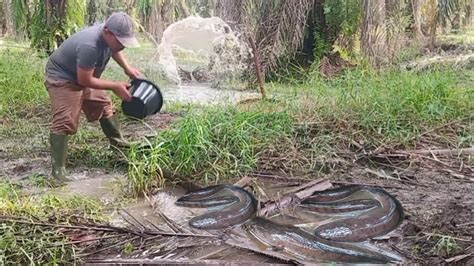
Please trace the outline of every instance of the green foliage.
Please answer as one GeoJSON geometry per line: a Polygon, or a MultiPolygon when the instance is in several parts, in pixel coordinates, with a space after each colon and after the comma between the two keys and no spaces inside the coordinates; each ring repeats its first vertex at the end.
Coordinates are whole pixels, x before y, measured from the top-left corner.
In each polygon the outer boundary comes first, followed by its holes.
{"type": "Polygon", "coordinates": [[[130,163],[129,174],[131,190],[136,194],[150,189],[151,186],[159,185],[159,173],[161,168],[175,171],[181,174],[203,178],[206,183],[216,182],[221,178],[237,176],[256,167],[257,155],[264,147],[276,142],[280,137],[291,132],[291,119],[286,112],[277,111],[273,112],[255,111],[242,112],[233,107],[211,107],[200,113],[193,113],[180,120],[173,128],[162,133],[150,143],[150,147],[144,150],[136,149],[132,150],[129,156],[130,163]]]}
{"type": "Polygon", "coordinates": [[[33,115],[35,111],[40,107],[47,108],[48,103],[47,92],[44,86],[44,63],[31,51],[7,51],[0,51],[0,93],[3,95],[0,98],[0,116],[5,117],[16,117],[20,116],[33,115]]]}
{"type": "Polygon", "coordinates": [[[32,5],[33,13],[31,23],[28,28],[32,47],[33,47],[41,51],[45,50],[49,55],[53,51],[69,36],[85,25],[85,20],[86,2],[82,0],[72,0],[66,1],[64,5],[59,4],[53,1],[45,1],[35,0],[32,5]]]}
{"type": "Polygon", "coordinates": [[[69,35],[77,31],[85,25],[86,5],[85,1],[81,0],[83,1],[78,0],[74,1],[68,0],[67,3],[67,9],[66,7],[67,12],[66,21],[67,21],[66,32],[69,35]]]}
{"type": "Polygon", "coordinates": [[[323,7],[324,21],[319,21],[319,17],[315,17],[314,39],[315,47],[313,52],[316,59],[320,58],[331,51],[334,43],[339,35],[348,36],[349,38],[353,38],[357,31],[362,17],[362,6],[360,1],[356,0],[330,0],[328,1],[324,1],[323,7]]]}
{"type": "MultiPolygon", "coordinates": [[[[67,244],[69,241],[67,237],[58,230],[51,227],[45,227],[32,224],[26,224],[4,221],[0,222],[0,264],[2,265],[15,263],[17,265],[49,265],[66,264],[71,263],[76,261],[74,246],[67,244]]],[[[45,195],[37,197],[32,197],[25,194],[16,186],[11,183],[2,182],[0,185],[0,216],[9,216],[22,217],[27,221],[31,221],[39,219],[46,220],[51,223],[68,223],[71,219],[75,220],[79,217],[87,219],[91,218],[96,219],[102,218],[103,208],[97,201],[80,197],[74,197],[66,198],[49,195],[45,195]]]]}
{"type": "Polygon", "coordinates": [[[444,69],[423,73],[401,72],[397,70],[388,70],[383,73],[378,73],[360,69],[345,72],[340,78],[329,80],[316,76],[304,86],[299,86],[295,88],[297,94],[308,93],[307,97],[316,104],[312,108],[318,111],[314,120],[333,121],[345,121],[355,128],[362,129],[365,136],[371,136],[375,139],[390,141],[402,141],[406,138],[418,134],[423,127],[431,127],[449,120],[464,117],[472,112],[472,105],[468,99],[469,89],[454,86],[458,81],[459,74],[452,70],[444,69]]]}

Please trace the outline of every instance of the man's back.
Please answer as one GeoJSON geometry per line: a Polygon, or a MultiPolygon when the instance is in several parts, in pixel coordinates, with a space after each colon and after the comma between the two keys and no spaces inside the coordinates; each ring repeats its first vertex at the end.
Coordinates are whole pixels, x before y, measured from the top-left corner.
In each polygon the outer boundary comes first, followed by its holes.
{"type": "Polygon", "coordinates": [[[111,56],[111,52],[102,36],[103,24],[102,24],[89,27],[72,35],[60,45],[60,47],[53,52],[46,65],[46,75],[50,78],[58,80],[68,80],[77,83],[77,67],[88,69],[96,68],[94,76],[99,77],[111,56]]]}

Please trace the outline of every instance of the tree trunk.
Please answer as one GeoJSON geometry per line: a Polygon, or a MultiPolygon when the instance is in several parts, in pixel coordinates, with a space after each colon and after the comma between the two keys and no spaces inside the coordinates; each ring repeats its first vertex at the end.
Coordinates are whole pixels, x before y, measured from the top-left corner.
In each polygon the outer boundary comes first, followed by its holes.
{"type": "Polygon", "coordinates": [[[151,9],[149,15],[145,14],[144,18],[145,24],[145,30],[152,35],[155,40],[159,42],[162,36],[163,31],[161,14],[162,14],[161,10],[162,8],[161,3],[157,3],[155,2],[151,7],[151,9]]]}
{"type": "Polygon", "coordinates": [[[3,0],[3,2],[1,2],[0,13],[0,36],[10,35],[9,34],[9,12],[10,14],[9,5],[9,1],[7,0],[3,0]]]}
{"type": "Polygon", "coordinates": [[[406,26],[403,22],[405,4],[405,0],[385,0],[386,7],[387,27],[387,42],[388,56],[391,58],[397,54],[404,47],[406,42],[405,33],[405,28],[406,26]]]}
{"type": "Polygon", "coordinates": [[[418,41],[422,41],[423,40],[425,36],[423,34],[421,27],[421,17],[422,19],[421,4],[422,6],[421,0],[411,0],[412,10],[413,11],[414,27],[415,36],[418,41]]]}
{"type": "MultiPolygon", "coordinates": [[[[150,10],[147,14],[141,14],[142,20],[144,26],[146,31],[152,36],[155,41],[160,42],[163,35],[164,30],[171,24],[175,21],[175,6],[181,4],[174,1],[153,1],[150,10]]],[[[183,0],[178,2],[184,2],[183,0]]]]}
{"type": "Polygon", "coordinates": [[[472,9],[470,4],[467,4],[465,7],[465,15],[462,23],[463,27],[472,26],[473,26],[472,15],[472,9]]]}
{"type": "Polygon", "coordinates": [[[387,51],[385,19],[386,13],[385,1],[373,0],[364,0],[363,5],[362,42],[362,48],[372,65],[376,67],[387,62],[387,51]]]}
{"type": "Polygon", "coordinates": [[[428,27],[429,31],[429,35],[428,46],[430,50],[434,49],[436,45],[436,32],[439,19],[438,0],[430,0],[426,3],[428,27]]]}

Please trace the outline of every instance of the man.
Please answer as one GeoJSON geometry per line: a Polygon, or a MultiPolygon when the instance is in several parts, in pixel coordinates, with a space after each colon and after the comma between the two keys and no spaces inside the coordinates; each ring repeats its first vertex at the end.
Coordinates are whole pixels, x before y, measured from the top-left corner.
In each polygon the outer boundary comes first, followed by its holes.
{"type": "Polygon", "coordinates": [[[89,122],[99,120],[102,129],[113,147],[126,147],[130,144],[123,139],[113,105],[106,90],[111,90],[124,101],[131,101],[131,96],[128,90],[129,82],[111,81],[99,78],[111,57],[121,66],[130,78],[137,78],[142,75],[137,69],[130,66],[121,51],[126,47],[139,47],[138,41],[134,36],[134,23],[128,15],[122,12],[112,14],[103,24],[92,26],[76,33],[63,42],[60,46],[50,57],[46,65],[46,71],[45,84],[51,100],[53,117],[50,132],[51,157],[52,165],[52,175],[56,181],[62,182],[68,181],[65,169],[68,140],[68,136],[77,133],[81,108],[89,122]]]}

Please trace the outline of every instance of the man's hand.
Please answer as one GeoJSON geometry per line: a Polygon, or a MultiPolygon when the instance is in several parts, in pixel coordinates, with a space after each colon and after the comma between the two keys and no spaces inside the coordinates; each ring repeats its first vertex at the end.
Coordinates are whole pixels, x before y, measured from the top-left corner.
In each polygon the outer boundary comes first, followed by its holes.
{"type": "Polygon", "coordinates": [[[114,87],[112,88],[115,94],[121,98],[123,100],[128,102],[132,100],[132,97],[129,91],[128,90],[128,86],[129,88],[130,84],[126,82],[115,82],[114,87]]]}
{"type": "Polygon", "coordinates": [[[125,72],[131,79],[135,79],[143,77],[142,73],[137,69],[132,67],[130,67],[126,69],[125,72]]]}

